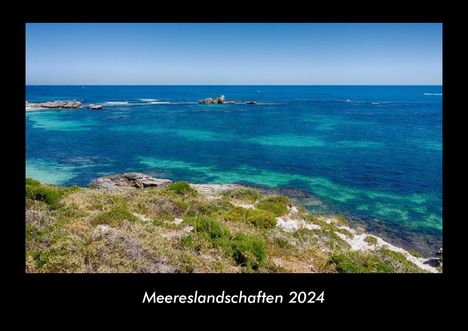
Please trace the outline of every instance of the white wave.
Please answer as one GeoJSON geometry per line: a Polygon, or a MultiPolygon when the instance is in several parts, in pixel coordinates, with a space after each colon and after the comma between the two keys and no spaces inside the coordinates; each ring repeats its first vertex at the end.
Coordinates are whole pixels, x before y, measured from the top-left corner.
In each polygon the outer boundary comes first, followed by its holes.
{"type": "Polygon", "coordinates": [[[110,102],[106,102],[103,104],[110,105],[127,105],[130,103],[127,101],[108,101],[110,102]]]}
{"type": "Polygon", "coordinates": [[[171,104],[171,102],[165,101],[153,101],[149,102],[149,104],[171,104]]]}
{"type": "Polygon", "coordinates": [[[137,99],[144,102],[155,102],[159,100],[160,99],[145,98],[140,98],[142,99],[137,99]]]}
{"type": "Polygon", "coordinates": [[[423,93],[424,95],[433,96],[441,96],[444,94],[440,93],[423,93]]]}

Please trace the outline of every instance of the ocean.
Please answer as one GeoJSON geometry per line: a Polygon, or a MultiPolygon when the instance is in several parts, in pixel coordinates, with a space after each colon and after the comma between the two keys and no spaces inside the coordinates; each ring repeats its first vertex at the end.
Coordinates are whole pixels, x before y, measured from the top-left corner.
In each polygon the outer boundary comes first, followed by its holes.
{"type": "Polygon", "coordinates": [[[347,216],[352,226],[364,226],[368,231],[415,252],[431,256],[442,244],[442,86],[26,86],[26,101],[33,102],[76,99],[85,104],[103,104],[103,110],[46,110],[26,112],[26,176],[57,185],[85,185],[99,176],[130,171],[144,172],[158,177],[201,183],[235,183],[279,189],[297,198],[311,211],[324,214],[335,213],[347,216]],[[227,100],[245,101],[255,100],[258,104],[200,105],[198,100],[223,94],[227,100]]]}

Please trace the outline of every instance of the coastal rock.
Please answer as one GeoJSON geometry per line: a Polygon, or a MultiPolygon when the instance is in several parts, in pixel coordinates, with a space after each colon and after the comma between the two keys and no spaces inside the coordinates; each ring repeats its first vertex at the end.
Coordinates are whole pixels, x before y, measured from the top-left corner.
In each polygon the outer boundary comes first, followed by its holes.
{"type": "Polygon", "coordinates": [[[68,100],[64,101],[49,101],[41,103],[30,103],[26,101],[26,108],[29,109],[73,109],[80,108],[81,106],[81,102],[74,100],[68,100]]]}
{"type": "Polygon", "coordinates": [[[88,184],[88,187],[112,192],[121,192],[131,188],[161,187],[169,185],[172,181],[168,179],[158,179],[142,173],[130,172],[132,173],[126,173],[108,176],[101,177],[94,180],[88,184]]]}
{"type": "Polygon", "coordinates": [[[224,104],[226,103],[224,95],[220,95],[220,96],[213,98],[206,98],[202,100],[200,100],[200,104],[224,104]]]}
{"type": "Polygon", "coordinates": [[[100,110],[104,107],[101,105],[89,104],[87,108],[93,110],[100,110]]]}
{"type": "Polygon", "coordinates": [[[256,101],[239,101],[225,100],[224,94],[214,98],[206,98],[204,99],[199,101],[200,104],[256,104],[256,101]]]}
{"type": "Polygon", "coordinates": [[[424,262],[422,262],[426,265],[433,266],[431,267],[436,267],[436,268],[440,266],[441,266],[441,260],[438,258],[430,258],[428,259],[424,262]]]}

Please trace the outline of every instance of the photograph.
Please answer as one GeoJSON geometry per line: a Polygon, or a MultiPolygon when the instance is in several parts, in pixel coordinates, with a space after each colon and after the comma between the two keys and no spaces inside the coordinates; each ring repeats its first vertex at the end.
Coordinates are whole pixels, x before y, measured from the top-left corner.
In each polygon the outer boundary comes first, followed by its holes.
{"type": "MultiPolygon", "coordinates": [[[[25,22],[25,118],[24,274],[331,274],[443,274],[443,138],[443,22],[65,22],[25,22]]],[[[158,300],[149,289],[138,299],[158,300]]],[[[256,300],[268,300],[268,294],[255,290],[256,300]]],[[[320,301],[319,291],[309,300],[320,301]]]]}

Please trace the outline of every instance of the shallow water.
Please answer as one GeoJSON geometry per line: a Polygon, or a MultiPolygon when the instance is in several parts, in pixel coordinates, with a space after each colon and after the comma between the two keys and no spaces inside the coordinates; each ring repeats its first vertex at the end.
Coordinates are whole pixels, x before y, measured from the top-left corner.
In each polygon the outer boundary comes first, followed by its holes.
{"type": "Polygon", "coordinates": [[[357,224],[364,224],[368,229],[403,245],[427,254],[439,248],[441,244],[442,216],[442,87],[436,86],[163,86],[27,86],[27,101],[32,102],[66,99],[79,99],[85,104],[94,103],[105,105],[103,111],[75,110],[26,112],[27,175],[46,182],[64,185],[84,185],[99,176],[126,171],[138,171],[176,180],[209,183],[240,183],[300,190],[314,195],[313,202],[303,201],[308,208],[317,212],[337,212],[346,214],[357,224]],[[197,100],[223,94],[230,100],[256,100],[258,105],[198,105],[197,100]]]}

